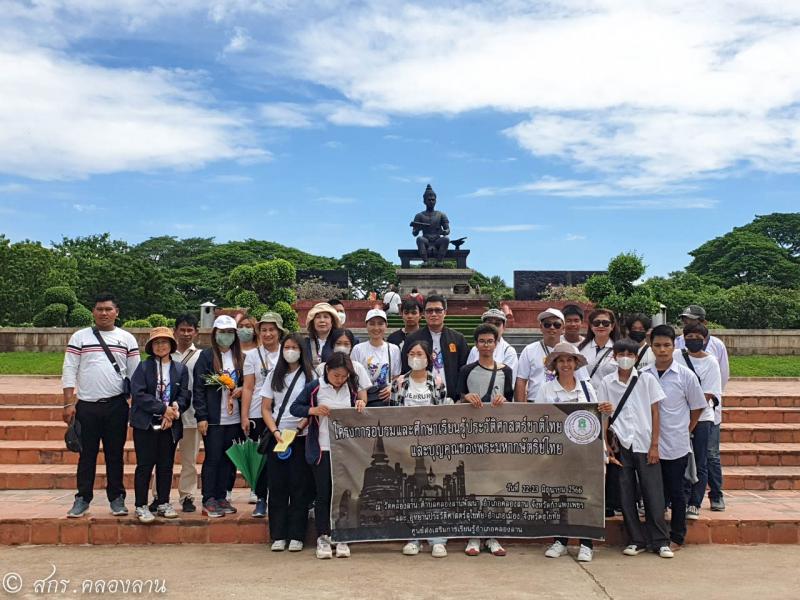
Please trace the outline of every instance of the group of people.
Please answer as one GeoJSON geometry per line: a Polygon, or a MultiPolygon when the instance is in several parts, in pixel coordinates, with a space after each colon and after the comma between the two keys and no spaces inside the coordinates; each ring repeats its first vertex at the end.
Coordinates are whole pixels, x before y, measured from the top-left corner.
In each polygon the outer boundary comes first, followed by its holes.
{"type": "MultiPolygon", "coordinates": [[[[177,448],[182,458],[177,503],[182,512],[195,512],[196,456],[202,439],[205,453],[201,475],[201,509],[209,519],[237,512],[229,500],[237,471],[225,453],[235,441],[249,437],[266,448],[267,464],[250,493],[254,518],[268,515],[272,551],[301,551],[306,536],[309,508],[314,507],[317,558],[348,557],[348,544],[331,542],[330,508],[332,491],[328,416],[334,408],[425,406],[465,402],[478,409],[502,410],[504,402],[597,402],[606,428],[606,516],[621,512],[630,541],[623,554],[635,555],[649,549],[668,559],[684,543],[687,519],[697,519],[707,486],[712,510],[724,510],[719,452],[722,393],[729,374],[725,344],[708,333],[703,308],[691,305],[682,313],[683,335],[676,338],[673,326],[652,324],[647,315],[632,315],[621,325],[613,311],[597,307],[589,315],[586,336],[580,334],[585,315],[578,304],[546,309],[537,316],[543,338],[526,346],[519,355],[503,337],[507,316],[499,309],[487,309],[474,333],[472,349],[462,334],[446,326],[447,300],[433,293],[421,303],[418,297],[388,298],[387,305],[396,304],[404,327],[387,335],[387,311],[374,307],[364,318],[368,339],[360,342],[347,327],[345,307],[336,299],[314,305],[306,317],[307,336],[286,332],[280,314],[268,312],[259,318],[218,316],[213,323],[210,347],[200,350],[194,345],[199,325],[193,315],[178,316],[174,328],[154,327],[144,347],[149,358],[140,362],[138,345],[131,334],[115,326],[118,306],[112,295],[99,295],[93,309],[95,326],[75,332],[68,343],[63,367],[64,420],[78,429],[82,447],[77,470],[78,491],[68,517],[84,516],[92,500],[98,449],[102,439],[107,471],[106,493],[114,515],[127,516],[123,478],[123,449],[130,423],[137,462],[134,479],[136,518],[145,523],[179,516],[169,497],[177,448]],[[281,453],[271,451],[277,443],[287,448],[281,453]]],[[[472,557],[485,549],[497,557],[507,553],[498,539],[468,539],[464,552],[472,557]]],[[[567,554],[567,538],[558,538],[544,552],[551,559],[567,554]]],[[[447,539],[428,539],[433,557],[447,556],[447,539]]],[[[592,540],[580,539],[577,559],[592,560],[592,540]]],[[[409,540],[401,551],[408,556],[420,553],[421,540],[409,540]]]]}

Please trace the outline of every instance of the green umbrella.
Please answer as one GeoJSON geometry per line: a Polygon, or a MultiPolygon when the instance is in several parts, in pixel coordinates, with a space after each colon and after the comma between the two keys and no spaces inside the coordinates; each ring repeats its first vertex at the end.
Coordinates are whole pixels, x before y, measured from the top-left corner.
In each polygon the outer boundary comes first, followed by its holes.
{"type": "Polygon", "coordinates": [[[250,439],[248,439],[243,442],[236,442],[225,452],[233,463],[242,474],[249,486],[254,489],[257,481],[266,463],[266,456],[258,452],[258,443],[250,439]]]}

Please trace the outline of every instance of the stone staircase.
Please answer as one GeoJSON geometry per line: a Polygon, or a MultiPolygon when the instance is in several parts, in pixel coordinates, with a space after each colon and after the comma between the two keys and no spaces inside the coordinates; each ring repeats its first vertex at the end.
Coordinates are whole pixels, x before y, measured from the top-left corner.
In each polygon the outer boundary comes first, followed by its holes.
{"type": "MultiPolygon", "coordinates": [[[[105,483],[102,452],[98,457],[97,492],[89,518],[69,520],[64,517],[74,495],[77,455],[66,450],[62,441],[66,425],[61,421],[60,395],[52,393],[5,392],[0,387],[0,544],[198,543],[202,542],[261,543],[267,540],[266,522],[250,517],[251,508],[245,503],[248,493],[240,475],[237,479],[234,500],[240,510],[237,515],[210,521],[198,513],[187,515],[182,512],[176,521],[144,526],[131,519],[117,519],[110,516],[102,489],[105,483]]],[[[689,523],[688,543],[799,543],[800,530],[800,392],[795,395],[731,393],[724,399],[724,419],[721,435],[721,454],[728,511],[713,514],[704,506],[700,520],[689,523]]],[[[126,447],[125,486],[132,491],[135,457],[130,435],[126,447]]],[[[623,540],[621,519],[607,520],[607,543],[620,544],[623,540]]],[[[177,487],[177,470],[172,489],[177,487]]],[[[203,463],[202,449],[197,462],[203,463]]]]}

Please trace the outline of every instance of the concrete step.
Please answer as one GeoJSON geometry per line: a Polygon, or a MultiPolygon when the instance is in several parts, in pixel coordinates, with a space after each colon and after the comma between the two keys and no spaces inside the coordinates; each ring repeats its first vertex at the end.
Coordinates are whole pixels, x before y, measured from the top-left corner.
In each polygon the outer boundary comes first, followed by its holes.
{"type": "Polygon", "coordinates": [[[0,393],[0,406],[13,405],[28,405],[26,406],[43,405],[59,406],[63,403],[61,394],[40,393],[0,393]]]}
{"type": "MultiPolygon", "coordinates": [[[[0,464],[0,490],[24,490],[43,489],[76,490],[76,466],[71,464],[30,464],[16,465],[0,464]]],[[[133,490],[135,465],[127,463],[124,467],[124,484],[127,489],[133,490]]],[[[106,484],[105,468],[101,465],[97,469],[95,484],[95,489],[104,489],[106,484]]],[[[179,464],[174,471],[172,486],[173,490],[177,489],[180,469],[179,464]]],[[[235,487],[248,487],[241,475],[237,473],[235,487]]],[[[201,465],[197,464],[198,486],[200,485],[199,476],[201,465]]]]}
{"type": "Polygon", "coordinates": [[[729,490],[800,490],[800,467],[764,466],[729,466],[723,468],[723,490],[727,494],[729,490]]]}
{"type": "Polygon", "coordinates": [[[722,422],[720,436],[720,442],[759,443],[800,443],[800,423],[728,423],[722,422]]]}
{"type": "MultiPolygon", "coordinates": [[[[34,465],[39,464],[77,464],[79,455],[66,449],[63,439],[58,441],[24,440],[0,441],[0,464],[34,465]]],[[[124,457],[125,464],[136,464],[136,458],[133,441],[128,441],[125,446],[124,457]]],[[[204,456],[204,450],[201,444],[198,454],[197,462],[202,464],[204,456]]],[[[98,456],[97,464],[105,464],[102,446],[98,456]]],[[[178,449],[175,460],[176,464],[180,464],[180,452],[178,449]]]]}
{"type": "Polygon", "coordinates": [[[724,407],[723,410],[723,422],[732,423],[800,423],[800,408],[790,407],[753,407],[731,408],[724,407]]]}
{"type": "Polygon", "coordinates": [[[723,467],[736,466],[746,467],[755,466],[765,467],[770,466],[795,467],[800,466],[800,443],[742,443],[729,442],[720,444],[720,458],[723,467]]]}
{"type": "Polygon", "coordinates": [[[63,409],[61,405],[33,405],[31,406],[18,404],[16,405],[4,405],[0,406],[0,421],[41,421],[45,422],[58,421],[62,420],[63,409]]]}
{"type": "Polygon", "coordinates": [[[729,408],[756,407],[800,407],[800,395],[771,396],[767,395],[724,395],[723,400],[724,407],[729,408]]]}

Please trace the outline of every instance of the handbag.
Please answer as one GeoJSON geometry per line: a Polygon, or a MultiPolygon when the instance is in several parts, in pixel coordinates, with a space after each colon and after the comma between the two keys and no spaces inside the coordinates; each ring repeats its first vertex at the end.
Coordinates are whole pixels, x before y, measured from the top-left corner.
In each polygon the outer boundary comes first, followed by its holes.
{"type": "Polygon", "coordinates": [[[81,426],[77,419],[73,417],[65,433],[64,438],[67,450],[80,454],[82,452],[81,431],[81,426]]]}
{"type": "Polygon", "coordinates": [[[130,396],[131,391],[130,382],[130,378],[122,376],[121,368],[112,354],[105,341],[99,332],[98,327],[93,327],[92,331],[99,342],[104,352],[117,374],[123,378],[123,394],[126,396],[130,396]]]}
{"type": "MultiPolygon", "coordinates": [[[[298,380],[300,375],[303,371],[302,367],[298,369],[287,390],[275,421],[276,429],[278,429],[283,415],[294,387],[298,380]]],[[[267,454],[276,444],[274,434],[265,429],[260,439],[259,439],[257,451],[261,454],[267,454]]]]}

